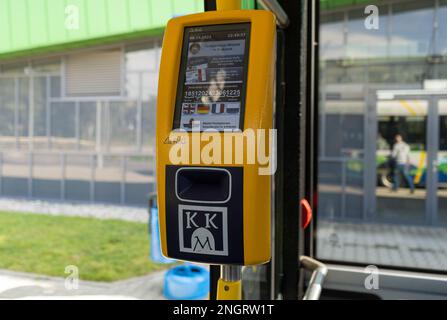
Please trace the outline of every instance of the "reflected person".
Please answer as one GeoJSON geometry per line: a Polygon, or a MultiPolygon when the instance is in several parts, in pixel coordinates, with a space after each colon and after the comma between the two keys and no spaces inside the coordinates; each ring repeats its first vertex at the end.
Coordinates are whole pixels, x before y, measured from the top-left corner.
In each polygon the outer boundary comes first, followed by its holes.
{"type": "Polygon", "coordinates": [[[393,191],[397,191],[399,189],[401,181],[401,176],[403,176],[411,190],[411,193],[414,193],[414,184],[412,178],[409,173],[410,161],[410,146],[405,142],[400,134],[395,135],[395,143],[393,147],[392,153],[392,157],[396,165],[394,171],[394,176],[393,191]]]}

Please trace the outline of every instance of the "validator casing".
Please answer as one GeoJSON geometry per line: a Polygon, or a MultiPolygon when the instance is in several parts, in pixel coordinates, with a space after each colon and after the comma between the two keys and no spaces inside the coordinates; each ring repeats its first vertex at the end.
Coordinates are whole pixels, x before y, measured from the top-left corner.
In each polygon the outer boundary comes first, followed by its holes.
{"type": "Polygon", "coordinates": [[[233,11],[213,11],[174,18],[169,21],[164,36],[158,87],[156,136],[157,190],[162,253],[169,258],[214,264],[256,265],[268,262],[271,256],[271,184],[272,174],[260,173],[266,164],[252,159],[261,148],[257,145],[264,140],[267,146],[263,149],[267,154],[272,148],[269,132],[273,123],[273,102],[276,32],[275,18],[270,12],[261,10],[237,10],[233,11]]]}

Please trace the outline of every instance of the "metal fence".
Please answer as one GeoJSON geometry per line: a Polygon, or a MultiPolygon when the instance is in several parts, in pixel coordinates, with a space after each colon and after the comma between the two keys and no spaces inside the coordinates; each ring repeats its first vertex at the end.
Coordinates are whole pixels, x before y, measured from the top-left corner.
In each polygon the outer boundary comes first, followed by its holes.
{"type": "Polygon", "coordinates": [[[90,97],[76,98],[63,96],[60,74],[38,74],[10,76],[0,76],[0,196],[54,199],[65,201],[83,201],[145,206],[147,195],[154,187],[153,167],[154,163],[155,125],[155,96],[145,93],[142,87],[155,78],[151,72],[135,72],[131,74],[137,80],[128,82],[126,97],[90,97]]]}
{"type": "Polygon", "coordinates": [[[26,197],[32,199],[49,199],[65,201],[76,201],[106,203],[141,206],[146,204],[148,194],[154,190],[154,155],[149,155],[116,153],[68,152],[19,152],[0,153],[0,196],[15,197],[26,197]]]}

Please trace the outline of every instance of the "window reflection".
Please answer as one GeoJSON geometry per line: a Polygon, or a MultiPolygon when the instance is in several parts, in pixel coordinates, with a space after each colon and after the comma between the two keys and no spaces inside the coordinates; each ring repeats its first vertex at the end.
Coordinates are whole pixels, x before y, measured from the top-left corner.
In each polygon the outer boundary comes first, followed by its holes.
{"type": "Polygon", "coordinates": [[[447,0],[439,0],[439,7],[437,20],[439,24],[439,30],[437,39],[439,43],[437,47],[437,52],[435,53],[442,55],[447,55],[447,36],[446,38],[447,32],[447,0]]]}
{"type": "Polygon", "coordinates": [[[437,96],[429,94],[425,97],[405,96],[382,99],[376,94],[381,90],[424,90],[424,79],[447,79],[447,59],[436,55],[447,54],[447,0],[407,1],[381,1],[379,8],[379,30],[370,30],[364,27],[365,16],[363,5],[333,0],[321,1],[320,22],[320,60],[319,151],[317,257],[321,259],[382,265],[430,269],[446,269],[447,255],[435,243],[446,244],[447,209],[447,121],[444,95],[437,106],[437,96]],[[396,151],[400,134],[405,151],[402,157],[396,151]]]}
{"type": "Polygon", "coordinates": [[[365,28],[365,17],[364,8],[348,11],[348,21],[346,22],[347,28],[347,50],[348,48],[347,56],[350,58],[369,58],[386,57],[388,54],[388,40],[387,36],[389,28],[388,6],[379,6],[379,28],[370,30],[365,28]]]}
{"type": "Polygon", "coordinates": [[[325,59],[339,59],[345,56],[344,37],[344,14],[335,13],[333,14],[328,14],[321,17],[321,20],[320,51],[321,56],[325,59]]]}
{"type": "Polygon", "coordinates": [[[403,3],[399,3],[392,6],[393,13],[392,20],[391,45],[391,55],[400,57],[421,56],[434,55],[435,35],[434,23],[435,13],[435,3],[431,0],[425,0],[423,1],[407,1],[403,3]]]}

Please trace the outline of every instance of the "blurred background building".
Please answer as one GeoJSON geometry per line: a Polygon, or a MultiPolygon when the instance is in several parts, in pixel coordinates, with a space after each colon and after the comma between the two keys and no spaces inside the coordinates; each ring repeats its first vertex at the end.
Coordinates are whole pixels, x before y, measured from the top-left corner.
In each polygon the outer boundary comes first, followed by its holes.
{"type": "Polygon", "coordinates": [[[65,1],[61,0],[0,0],[0,195],[5,196],[114,203],[132,205],[144,205],[153,186],[155,107],[162,33],[167,20],[174,16],[203,11],[203,1],[165,0],[116,1],[112,0],[65,1]]]}
{"type": "MultiPolygon", "coordinates": [[[[138,205],[146,205],[148,193],[154,189],[154,150],[155,106],[162,35],[165,24],[171,17],[203,11],[204,2],[200,0],[72,0],[0,0],[0,196],[138,205]]],[[[252,2],[243,0],[245,8],[252,2]]]]}

